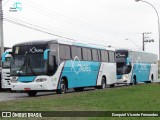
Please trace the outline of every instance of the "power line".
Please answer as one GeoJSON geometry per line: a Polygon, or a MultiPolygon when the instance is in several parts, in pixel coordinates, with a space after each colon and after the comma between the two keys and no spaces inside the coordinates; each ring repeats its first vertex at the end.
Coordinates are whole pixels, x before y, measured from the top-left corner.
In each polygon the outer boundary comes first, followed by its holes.
{"type": "Polygon", "coordinates": [[[27,25],[25,25],[21,23],[11,20],[10,20],[6,18],[2,18],[6,21],[20,26],[34,30],[45,33],[51,35],[52,35],[66,39],[74,41],[76,41],[76,40],[66,37],[59,35],[49,32],[42,30],[32,27],[31,27],[27,25]]]}
{"type": "MultiPolygon", "coordinates": [[[[24,23],[30,26],[37,27],[40,29],[44,30],[42,31],[46,30],[49,31],[47,30],[51,31],[50,30],[40,26],[26,22],[23,20],[23,21],[19,19],[14,17],[10,17],[9,15],[4,14],[5,18],[13,21],[18,21],[22,24],[24,24],[24,23]],[[8,19],[8,17],[9,17],[9,18],[8,19]]],[[[93,40],[93,38],[83,37],[78,35],[76,35],[76,37],[81,38],[85,39],[84,38],[86,39],[87,38],[87,40],[93,40]]],[[[104,43],[105,41],[108,42],[109,41],[104,40],[106,41],[99,40],[95,39],[95,41],[100,43],[104,44],[104,43]]],[[[67,33],[68,35],[68,30],[67,33]]],[[[71,36],[73,36],[72,34],[71,36]]],[[[66,31],[65,32],[66,34],[66,31]]]]}
{"type": "MultiPolygon", "coordinates": [[[[3,19],[6,21],[20,26],[34,30],[45,33],[47,34],[56,36],[62,38],[67,39],[72,41],[66,41],[67,42],[75,41],[74,42],[76,41],[76,40],[69,38],[59,35],[49,32],[35,28],[28,26],[18,22],[11,20],[10,20],[6,18],[3,19]]],[[[107,47],[104,45],[94,44],[92,43],[86,43],[92,45],[93,45],[107,47]]],[[[73,43],[73,42],[72,42],[72,43],[73,43]]]]}
{"type": "MultiPolygon", "coordinates": [[[[28,3],[24,3],[29,5],[29,9],[30,8],[36,12],[39,12],[37,13],[45,15],[52,18],[54,18],[52,17],[59,19],[63,22],[75,25],[75,24],[77,25],[78,23],[81,27],[84,26],[82,27],[87,27],[89,29],[93,30],[97,32],[97,31],[100,32],[106,33],[107,32],[105,31],[109,31],[107,33],[116,34],[120,34],[124,33],[126,34],[130,32],[119,31],[107,28],[108,29],[106,30],[106,28],[104,28],[97,26],[89,24],[90,23],[83,22],[78,19],[69,17],[55,11],[51,11],[51,9],[48,9],[42,6],[40,6],[32,2],[28,3]],[[38,10],[42,10],[41,12],[38,10]]],[[[129,33],[132,34],[140,34],[138,33],[129,33]]]]}

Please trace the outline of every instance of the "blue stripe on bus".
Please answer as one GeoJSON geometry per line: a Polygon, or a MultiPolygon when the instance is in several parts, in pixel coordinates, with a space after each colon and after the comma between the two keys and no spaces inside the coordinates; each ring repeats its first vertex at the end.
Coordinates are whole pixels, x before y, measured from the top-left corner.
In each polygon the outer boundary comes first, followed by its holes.
{"type": "MultiPolygon", "coordinates": [[[[65,62],[64,68],[61,75],[60,79],[61,81],[62,77],[66,76],[68,81],[68,88],[83,87],[92,86],[96,86],[97,78],[99,72],[98,72],[100,68],[100,62],[96,62],[82,61],[75,61],[69,60],[65,62]]],[[[58,85],[58,89],[60,89],[60,85],[58,85]]]]}
{"type": "Polygon", "coordinates": [[[133,69],[132,76],[132,80],[135,74],[136,76],[136,82],[142,82],[149,81],[150,70],[151,68],[151,64],[143,63],[135,63],[133,69]]]}
{"type": "Polygon", "coordinates": [[[20,76],[18,79],[19,82],[33,82],[36,77],[37,76],[20,76]]]}

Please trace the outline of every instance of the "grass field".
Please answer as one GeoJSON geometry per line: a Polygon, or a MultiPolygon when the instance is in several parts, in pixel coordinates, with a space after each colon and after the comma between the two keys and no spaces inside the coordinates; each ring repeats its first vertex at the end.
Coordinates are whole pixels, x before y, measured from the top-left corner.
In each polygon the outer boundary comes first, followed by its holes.
{"type": "MultiPolygon", "coordinates": [[[[159,83],[155,83],[153,84],[142,84],[134,86],[132,86],[118,87],[113,89],[97,90],[93,90],[81,92],[75,92],[62,95],[55,95],[31,97],[29,97],[25,99],[9,101],[0,102],[0,111],[90,111],[142,111],[160,111],[160,85],[159,83]]],[[[95,120],[99,119],[103,119],[124,120],[124,118],[80,118],[79,119],[95,120]]],[[[138,118],[139,119],[154,119],[152,118],[148,118],[144,117],[146,118],[138,118]]],[[[136,118],[125,118],[129,120],[136,119],[136,118]]],[[[56,119],[66,119],[64,118],[54,118],[56,119]]],[[[66,118],[69,119],[76,119],[74,118],[66,118]]]]}

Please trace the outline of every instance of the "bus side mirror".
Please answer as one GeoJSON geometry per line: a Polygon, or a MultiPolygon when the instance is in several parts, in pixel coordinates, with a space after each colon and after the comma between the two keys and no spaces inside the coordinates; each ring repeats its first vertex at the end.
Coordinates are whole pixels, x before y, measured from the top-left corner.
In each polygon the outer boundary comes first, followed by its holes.
{"type": "Polygon", "coordinates": [[[44,52],[44,57],[43,55],[44,59],[44,60],[48,60],[49,53],[49,49],[46,49],[44,52]]]}
{"type": "Polygon", "coordinates": [[[2,55],[2,62],[5,62],[6,61],[6,57],[4,57],[8,54],[11,54],[8,52],[4,52],[2,55]]]}

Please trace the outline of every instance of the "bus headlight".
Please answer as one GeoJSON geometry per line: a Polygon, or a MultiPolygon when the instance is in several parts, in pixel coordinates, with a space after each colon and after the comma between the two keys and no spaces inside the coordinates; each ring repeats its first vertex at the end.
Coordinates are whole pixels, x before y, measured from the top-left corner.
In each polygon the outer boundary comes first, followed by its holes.
{"type": "Polygon", "coordinates": [[[44,78],[38,78],[40,79],[36,79],[35,82],[44,82],[48,79],[44,78]]]}
{"type": "Polygon", "coordinates": [[[127,80],[128,79],[128,75],[124,75],[122,76],[123,80],[127,80]]]}

